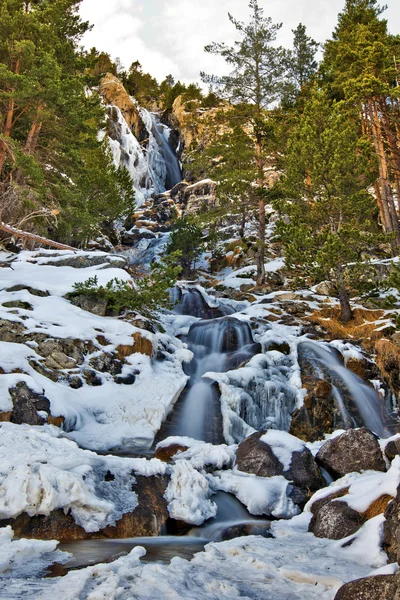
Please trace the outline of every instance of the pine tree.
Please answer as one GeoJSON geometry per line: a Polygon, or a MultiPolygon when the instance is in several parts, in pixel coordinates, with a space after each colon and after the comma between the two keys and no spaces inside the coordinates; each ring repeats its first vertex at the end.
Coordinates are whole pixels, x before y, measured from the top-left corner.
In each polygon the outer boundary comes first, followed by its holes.
{"type": "Polygon", "coordinates": [[[265,126],[264,122],[268,118],[266,112],[279,98],[282,91],[282,81],[285,70],[285,51],[280,47],[274,45],[281,24],[274,24],[270,18],[264,17],[263,9],[259,5],[257,0],[250,0],[251,19],[248,25],[237,20],[229,13],[229,19],[240,35],[240,41],[235,42],[234,46],[230,47],[223,43],[213,43],[205,48],[206,52],[222,56],[232,69],[231,73],[227,76],[221,77],[211,76],[201,73],[204,82],[218,87],[226,98],[235,104],[240,103],[246,104],[251,108],[246,115],[252,129],[251,137],[253,150],[257,168],[257,183],[259,207],[259,245],[257,259],[257,281],[260,286],[265,282],[265,231],[266,223],[264,197],[266,185],[264,169],[265,158],[263,132],[265,126]]]}
{"type": "Polygon", "coordinates": [[[348,322],[352,316],[349,300],[349,291],[359,285],[360,268],[364,269],[366,259],[362,252],[368,251],[372,244],[379,242],[379,231],[377,227],[374,200],[367,190],[374,174],[367,168],[369,145],[360,135],[357,125],[357,113],[347,111],[343,102],[332,102],[325,91],[315,86],[290,140],[286,162],[286,173],[283,183],[285,201],[279,200],[278,208],[287,216],[279,224],[279,230],[286,253],[286,263],[303,276],[314,282],[329,279],[335,283],[341,306],[341,321],[348,322]]]}
{"type": "Polygon", "coordinates": [[[376,159],[379,175],[375,184],[376,197],[384,230],[392,234],[393,248],[395,252],[400,244],[400,224],[393,193],[393,186],[400,199],[400,179],[399,126],[400,122],[399,87],[400,38],[389,35],[386,20],[380,18],[382,11],[376,0],[346,0],[345,9],[339,14],[338,23],[331,39],[326,45],[322,70],[326,83],[335,97],[344,99],[348,105],[357,107],[363,132],[370,137],[375,149],[376,159]]]}
{"type": "Polygon", "coordinates": [[[316,73],[318,67],[318,63],[315,57],[320,45],[313,39],[307,35],[305,26],[301,23],[292,31],[293,35],[293,49],[287,50],[286,55],[286,61],[288,77],[285,86],[285,92],[283,100],[283,106],[290,106],[294,105],[299,94],[303,89],[306,84],[310,82],[316,73]]]}

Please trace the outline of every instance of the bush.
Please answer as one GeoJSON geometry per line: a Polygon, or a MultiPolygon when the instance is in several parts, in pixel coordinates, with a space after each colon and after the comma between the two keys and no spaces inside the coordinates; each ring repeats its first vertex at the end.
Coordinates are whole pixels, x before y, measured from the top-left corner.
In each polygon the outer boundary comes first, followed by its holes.
{"type": "Polygon", "coordinates": [[[179,252],[179,263],[181,267],[183,276],[187,278],[190,276],[196,260],[201,254],[203,249],[202,236],[202,230],[185,217],[177,219],[174,225],[166,249],[167,255],[171,256],[179,252]]]}
{"type": "Polygon", "coordinates": [[[105,286],[99,285],[97,276],[91,277],[82,283],[73,284],[73,291],[68,294],[67,298],[73,298],[81,295],[107,301],[107,311],[113,313],[120,313],[126,311],[137,312],[148,318],[154,318],[157,311],[171,307],[170,296],[170,290],[174,284],[182,268],[176,263],[180,256],[176,253],[162,263],[153,267],[151,273],[141,276],[132,281],[126,281],[116,278],[109,281],[105,286]]]}

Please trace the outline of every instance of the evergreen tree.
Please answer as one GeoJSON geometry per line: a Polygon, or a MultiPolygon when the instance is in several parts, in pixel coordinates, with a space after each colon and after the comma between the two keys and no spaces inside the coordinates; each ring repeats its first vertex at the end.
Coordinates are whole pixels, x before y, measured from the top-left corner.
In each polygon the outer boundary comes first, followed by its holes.
{"type": "Polygon", "coordinates": [[[379,240],[373,197],[367,191],[374,174],[364,167],[368,162],[369,143],[361,138],[357,126],[357,114],[349,113],[342,102],[332,102],[325,91],[314,87],[310,98],[290,140],[286,162],[286,175],[282,184],[286,201],[279,200],[278,207],[287,217],[280,222],[279,230],[286,253],[287,264],[311,282],[329,279],[335,283],[341,306],[341,321],[348,322],[352,316],[349,300],[349,291],[359,285],[360,268],[364,270],[366,258],[363,253],[379,240]]]}
{"type": "Polygon", "coordinates": [[[123,83],[130,95],[134,96],[137,101],[143,106],[148,106],[155,102],[157,102],[160,94],[160,87],[156,79],[148,73],[143,72],[142,66],[139,61],[135,61],[130,67],[127,73],[125,72],[120,75],[123,83]]]}
{"type": "Polygon", "coordinates": [[[264,169],[265,160],[263,131],[265,127],[264,123],[267,118],[266,109],[270,108],[280,97],[282,90],[282,81],[285,70],[284,58],[286,53],[282,48],[274,45],[281,24],[274,24],[270,18],[264,17],[263,10],[259,5],[257,0],[250,0],[251,19],[248,25],[236,20],[233,16],[229,14],[229,19],[239,33],[241,38],[231,48],[223,43],[213,43],[205,48],[206,52],[222,56],[233,69],[228,76],[218,77],[201,74],[204,82],[219,87],[225,97],[235,104],[242,103],[247,104],[251,108],[246,117],[251,124],[252,132],[252,145],[257,166],[257,183],[259,206],[259,246],[257,258],[257,281],[260,286],[265,282],[265,229],[266,225],[264,195],[266,185],[264,169]]]}
{"type": "Polygon", "coordinates": [[[285,85],[286,90],[284,95],[283,102],[284,106],[290,106],[295,104],[298,95],[307,83],[311,81],[317,70],[318,64],[315,57],[319,47],[317,42],[307,35],[305,26],[300,23],[292,32],[294,36],[293,41],[293,49],[287,51],[286,56],[286,61],[288,78],[285,85]]]}
{"type": "Polygon", "coordinates": [[[69,231],[72,239],[82,241],[101,228],[102,220],[114,218],[132,206],[132,185],[125,176],[116,173],[109,155],[97,137],[104,119],[104,111],[96,94],[88,95],[85,87],[86,81],[84,73],[89,63],[77,47],[81,36],[88,28],[88,24],[81,21],[77,12],[79,2],[72,0],[41,0],[35,3],[28,3],[21,0],[5,0],[0,5],[0,218],[15,225],[33,228],[50,228],[54,237],[69,231]],[[89,178],[94,183],[102,181],[104,172],[110,174],[111,180],[95,193],[87,184],[89,178]],[[65,222],[75,214],[75,228],[65,222]],[[85,215],[90,213],[92,220],[90,226],[85,215]]]}
{"type": "Polygon", "coordinates": [[[386,20],[380,18],[382,11],[376,0],[346,0],[345,8],[339,15],[337,26],[331,39],[326,43],[322,72],[333,96],[344,99],[349,106],[357,107],[363,132],[369,136],[374,146],[379,175],[374,186],[382,223],[385,231],[392,234],[394,252],[400,244],[400,224],[393,193],[393,186],[400,199],[400,179],[399,126],[400,120],[399,87],[400,37],[389,35],[386,20]]]}
{"type": "Polygon", "coordinates": [[[200,255],[203,249],[202,238],[203,236],[200,228],[185,217],[176,220],[171,233],[166,249],[167,255],[175,255],[182,269],[182,276],[186,278],[190,278],[196,260],[200,255]]]}

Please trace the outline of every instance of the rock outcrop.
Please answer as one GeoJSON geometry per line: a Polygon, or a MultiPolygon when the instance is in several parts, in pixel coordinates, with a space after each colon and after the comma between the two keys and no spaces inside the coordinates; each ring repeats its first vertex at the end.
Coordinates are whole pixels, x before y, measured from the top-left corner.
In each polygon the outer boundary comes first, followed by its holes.
{"type": "MultiPolygon", "coordinates": [[[[99,91],[105,102],[109,105],[118,107],[135,136],[139,142],[143,142],[148,138],[148,133],[144,123],[141,117],[137,106],[125,89],[123,85],[118,78],[108,72],[102,80],[99,87],[99,91]]],[[[110,114],[109,132],[111,139],[118,139],[118,132],[113,131],[113,122],[117,126],[118,119],[113,117],[112,108],[110,114]]]]}

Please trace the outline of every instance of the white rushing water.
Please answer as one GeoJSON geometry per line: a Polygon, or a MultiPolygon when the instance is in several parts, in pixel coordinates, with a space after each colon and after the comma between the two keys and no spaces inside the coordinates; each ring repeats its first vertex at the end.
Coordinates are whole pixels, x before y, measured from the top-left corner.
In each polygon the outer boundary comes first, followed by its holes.
{"type": "Polygon", "coordinates": [[[336,404],[346,428],[361,426],[366,426],[380,437],[386,437],[391,434],[390,429],[385,422],[384,407],[377,391],[354,373],[345,367],[339,354],[334,350],[315,342],[303,342],[298,349],[302,354],[313,366],[317,376],[329,381],[333,386],[333,393],[336,404]],[[349,402],[353,405],[354,411],[349,410],[349,402]]]}

